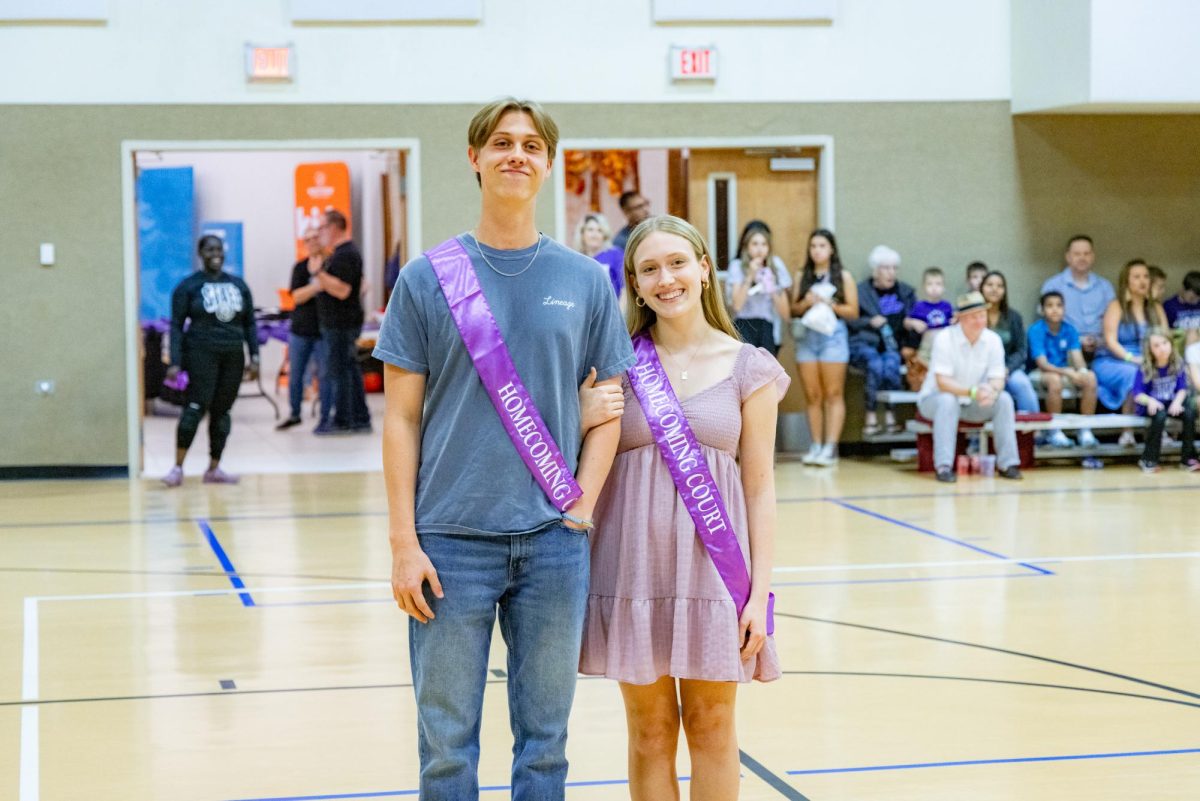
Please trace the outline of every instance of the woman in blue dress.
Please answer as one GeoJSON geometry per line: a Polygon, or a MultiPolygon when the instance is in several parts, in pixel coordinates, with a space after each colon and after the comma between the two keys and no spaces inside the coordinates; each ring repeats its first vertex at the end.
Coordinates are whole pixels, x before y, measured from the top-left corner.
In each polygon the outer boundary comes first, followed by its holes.
{"type": "MultiPolygon", "coordinates": [[[[1103,317],[1103,339],[1092,366],[1097,378],[1099,399],[1108,408],[1132,415],[1133,407],[1131,393],[1142,356],[1142,344],[1147,328],[1165,325],[1165,313],[1160,304],[1150,297],[1150,274],[1146,261],[1134,258],[1124,266],[1119,276],[1117,296],[1109,305],[1103,317]]],[[[1126,446],[1137,444],[1132,430],[1125,430],[1117,443],[1126,446]]]]}

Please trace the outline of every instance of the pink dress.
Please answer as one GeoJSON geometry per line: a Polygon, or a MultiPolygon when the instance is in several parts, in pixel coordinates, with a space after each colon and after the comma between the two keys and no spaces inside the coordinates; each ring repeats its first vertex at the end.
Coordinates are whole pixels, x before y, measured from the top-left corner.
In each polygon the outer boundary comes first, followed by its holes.
{"type": "MultiPolygon", "coordinates": [[[[772,681],[781,675],[774,640],[770,637],[758,655],[745,663],[739,658],[738,613],[678,493],[635,396],[624,380],[625,407],[617,456],[595,509],[596,528],[592,540],[590,589],[584,625],[580,672],[635,684],[651,684],[662,676],[715,681],[772,681]]],[[[791,381],[768,351],[743,345],[729,377],[682,402],[685,414],[700,444],[725,503],[746,560],[750,564],[746,505],[736,457],[741,436],[741,403],[761,387],[773,383],[780,398],[791,381]]]]}

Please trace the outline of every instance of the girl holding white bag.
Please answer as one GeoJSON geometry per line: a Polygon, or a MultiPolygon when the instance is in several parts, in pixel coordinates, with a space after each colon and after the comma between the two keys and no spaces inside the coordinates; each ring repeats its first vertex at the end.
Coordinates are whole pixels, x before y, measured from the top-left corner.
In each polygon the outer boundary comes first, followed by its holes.
{"type": "Polygon", "coordinates": [[[806,410],[813,445],[803,459],[804,464],[830,466],[837,463],[837,448],[845,418],[844,387],[849,355],[848,333],[845,321],[856,319],[859,312],[857,289],[853,276],[842,266],[833,232],[818,228],[810,235],[805,264],[794,285],[796,289],[791,307],[797,366],[806,398],[806,410]]]}

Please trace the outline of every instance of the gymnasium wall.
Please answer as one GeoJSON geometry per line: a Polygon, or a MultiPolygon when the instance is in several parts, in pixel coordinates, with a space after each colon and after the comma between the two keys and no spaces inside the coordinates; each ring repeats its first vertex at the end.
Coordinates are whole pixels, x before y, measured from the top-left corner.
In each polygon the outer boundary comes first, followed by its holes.
{"type": "MultiPolygon", "coordinates": [[[[831,135],[835,142],[836,220],[846,262],[860,278],[869,248],[883,241],[903,255],[902,277],[913,281],[925,265],[937,264],[950,271],[952,287],[965,262],[979,257],[1009,274],[1015,303],[1023,312],[1032,308],[1040,280],[1058,267],[1062,243],[1073,232],[1090,232],[1097,240],[1100,272],[1114,279],[1121,262],[1136,254],[1167,268],[1174,288],[1186,270],[1200,268],[1200,234],[1194,224],[1200,177],[1200,116],[1011,116],[1006,102],[943,103],[715,104],[702,108],[631,105],[550,105],[566,137],[599,137],[831,135]]],[[[469,227],[478,209],[478,191],[465,162],[465,128],[474,106],[200,106],[0,106],[0,218],[2,225],[4,293],[0,327],[0,466],[127,464],[124,331],[121,153],[122,140],[290,139],[302,131],[306,139],[413,137],[421,140],[422,238],[427,245],[469,227]],[[56,242],[58,265],[48,269],[36,265],[39,242],[56,242]],[[57,382],[54,396],[38,397],[34,382],[47,377],[57,382]]],[[[539,206],[539,227],[554,232],[553,200],[549,182],[539,206]]]]}

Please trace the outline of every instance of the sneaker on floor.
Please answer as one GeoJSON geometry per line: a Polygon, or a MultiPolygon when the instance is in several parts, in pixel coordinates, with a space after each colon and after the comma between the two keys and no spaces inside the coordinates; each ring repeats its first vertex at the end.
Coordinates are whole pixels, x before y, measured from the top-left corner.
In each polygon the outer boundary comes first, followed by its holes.
{"type": "Polygon", "coordinates": [[[183,471],[181,466],[175,466],[162,478],[162,482],[166,487],[173,488],[179,487],[182,483],[183,479],[183,471]]]}
{"type": "Polygon", "coordinates": [[[1181,462],[1180,467],[1183,470],[1194,473],[1200,472],[1200,459],[1192,458],[1181,462]]]}
{"type": "Polygon", "coordinates": [[[1012,465],[1007,467],[998,469],[995,475],[1008,480],[1021,480],[1023,476],[1018,465],[1012,465]]]}
{"type": "Polygon", "coordinates": [[[818,457],[821,451],[822,447],[820,443],[813,442],[807,452],[802,458],[802,463],[808,465],[815,464],[814,460],[818,457]]]}
{"type": "Polygon", "coordinates": [[[353,425],[349,430],[351,434],[369,434],[373,433],[373,428],[370,421],[366,421],[366,422],[353,425]]]}
{"type": "Polygon", "coordinates": [[[949,467],[936,468],[936,480],[941,483],[956,483],[957,479],[956,473],[949,467]]]}
{"type": "Polygon", "coordinates": [[[239,481],[239,477],[235,475],[229,474],[218,468],[212,468],[206,471],[203,476],[203,483],[214,484],[237,484],[239,481]]]}
{"type": "Polygon", "coordinates": [[[1099,446],[1099,442],[1098,441],[1090,429],[1081,429],[1078,438],[1078,443],[1081,448],[1095,448],[1099,446]]]}
{"type": "Polygon", "coordinates": [[[292,416],[279,423],[275,428],[275,430],[280,431],[286,430],[301,424],[302,422],[301,418],[297,416],[292,416]]]}
{"type": "Polygon", "coordinates": [[[313,430],[313,434],[319,436],[343,436],[350,433],[349,427],[336,425],[330,422],[320,422],[313,430]]]}
{"type": "Polygon", "coordinates": [[[835,466],[838,462],[838,458],[835,445],[828,443],[819,449],[817,454],[812,459],[811,464],[818,466],[835,466]]]}
{"type": "Polygon", "coordinates": [[[1139,459],[1138,466],[1144,474],[1152,474],[1160,472],[1161,468],[1157,463],[1153,463],[1143,459],[1139,459]]]}
{"type": "Polygon", "coordinates": [[[1064,449],[1074,447],[1075,443],[1066,435],[1060,430],[1055,429],[1050,432],[1046,442],[1049,447],[1064,449]]]}
{"type": "Polygon", "coordinates": [[[1118,446],[1123,447],[1134,447],[1137,443],[1135,435],[1132,431],[1123,431],[1117,442],[1118,446]]]}

